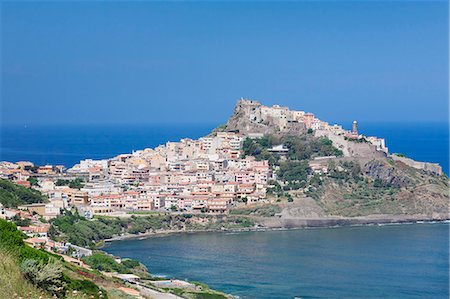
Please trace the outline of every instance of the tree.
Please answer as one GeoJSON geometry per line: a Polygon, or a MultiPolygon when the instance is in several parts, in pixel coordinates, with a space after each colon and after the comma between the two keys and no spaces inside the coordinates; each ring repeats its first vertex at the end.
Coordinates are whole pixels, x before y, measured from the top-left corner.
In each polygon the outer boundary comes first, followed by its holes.
{"type": "Polygon", "coordinates": [[[33,177],[29,177],[27,180],[30,184],[31,187],[38,187],[39,185],[37,178],[33,177]]]}
{"type": "Polygon", "coordinates": [[[19,216],[16,214],[11,220],[18,226],[29,226],[31,222],[32,221],[28,218],[25,218],[23,219],[19,216]]]}
{"type": "Polygon", "coordinates": [[[83,259],[87,264],[91,266],[91,267],[100,271],[111,272],[125,273],[129,273],[131,271],[128,271],[124,265],[118,263],[112,256],[100,252],[96,252],[91,255],[92,256],[84,257],[83,259]]]}
{"type": "Polygon", "coordinates": [[[299,181],[306,180],[310,169],[307,161],[286,161],[281,163],[280,162],[280,167],[277,173],[278,176],[281,180],[286,181],[299,181]]]}

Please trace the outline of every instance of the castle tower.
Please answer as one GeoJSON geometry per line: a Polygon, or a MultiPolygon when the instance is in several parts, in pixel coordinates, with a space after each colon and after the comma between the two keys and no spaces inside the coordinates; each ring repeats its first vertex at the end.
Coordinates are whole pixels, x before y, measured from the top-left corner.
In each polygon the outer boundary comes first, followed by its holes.
{"type": "Polygon", "coordinates": [[[306,113],[304,116],[304,121],[307,129],[311,128],[313,122],[315,117],[314,118],[314,114],[310,113],[306,113]]]}
{"type": "Polygon", "coordinates": [[[352,129],[352,133],[358,135],[358,125],[356,119],[354,122],[353,120],[352,129]]]}

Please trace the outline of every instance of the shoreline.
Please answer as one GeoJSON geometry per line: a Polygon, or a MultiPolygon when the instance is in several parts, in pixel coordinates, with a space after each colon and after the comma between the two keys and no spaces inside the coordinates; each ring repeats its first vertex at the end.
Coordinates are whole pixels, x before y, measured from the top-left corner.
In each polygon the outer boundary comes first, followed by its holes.
{"type": "Polygon", "coordinates": [[[362,217],[310,218],[279,218],[273,217],[261,219],[263,223],[266,221],[267,226],[263,226],[248,228],[231,229],[179,230],[171,230],[155,231],[143,233],[137,235],[133,234],[126,234],[103,240],[103,244],[97,248],[104,248],[106,243],[137,239],[146,239],[154,237],[163,237],[178,234],[211,233],[229,233],[252,232],[279,231],[320,228],[334,228],[347,227],[395,225],[408,224],[448,223],[450,220],[450,215],[444,217],[441,215],[437,217],[431,217],[423,215],[371,215],[362,217]]]}

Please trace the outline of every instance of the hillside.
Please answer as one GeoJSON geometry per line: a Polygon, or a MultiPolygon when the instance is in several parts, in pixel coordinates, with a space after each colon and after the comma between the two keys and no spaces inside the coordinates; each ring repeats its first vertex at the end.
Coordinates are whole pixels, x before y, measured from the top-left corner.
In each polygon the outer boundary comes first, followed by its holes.
{"type": "MultiPolygon", "coordinates": [[[[13,223],[0,219],[0,286],[1,298],[66,298],[73,299],[84,298],[107,299],[156,298],[164,299],[185,298],[197,299],[206,298],[226,299],[232,297],[211,289],[206,285],[192,282],[190,288],[180,289],[158,285],[159,278],[154,277],[150,274],[145,266],[137,261],[129,259],[123,259],[119,262],[113,257],[101,251],[95,251],[92,255],[82,258],[83,263],[78,262],[74,264],[75,259],[55,253],[30,247],[24,241],[25,235],[21,233],[13,223]],[[139,283],[127,283],[117,277],[117,273],[138,275],[139,283]]],[[[78,226],[82,229],[81,223],[74,223],[73,226],[78,226]]]]}
{"type": "Polygon", "coordinates": [[[0,179],[0,202],[3,206],[8,207],[16,207],[19,205],[37,203],[45,202],[46,198],[42,194],[36,190],[15,184],[9,181],[4,179],[0,179]]]}
{"type": "MultiPolygon", "coordinates": [[[[401,216],[423,219],[448,219],[449,195],[449,183],[448,178],[437,164],[416,161],[389,154],[384,146],[384,140],[373,137],[367,137],[354,132],[347,132],[337,125],[330,126],[325,122],[314,118],[313,114],[290,110],[279,106],[267,107],[255,101],[241,100],[237,104],[233,114],[225,125],[215,130],[240,132],[246,136],[243,147],[244,155],[254,156],[258,160],[267,160],[272,165],[277,178],[268,189],[270,204],[278,206],[279,216],[284,219],[309,219],[336,218],[401,216]],[[280,145],[288,150],[283,154],[275,153],[270,149],[280,145]]],[[[265,225],[270,222],[260,218],[254,207],[241,206],[232,213],[254,216],[265,225]],[[246,208],[253,210],[249,214],[246,208]]]]}

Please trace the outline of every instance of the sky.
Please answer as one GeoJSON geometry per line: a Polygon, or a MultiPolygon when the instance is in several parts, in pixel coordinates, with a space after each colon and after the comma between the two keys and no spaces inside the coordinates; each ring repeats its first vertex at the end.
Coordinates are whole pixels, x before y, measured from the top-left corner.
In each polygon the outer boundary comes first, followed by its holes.
{"type": "Polygon", "coordinates": [[[448,121],[448,42],[448,1],[356,1],[222,2],[218,1],[160,2],[138,1],[95,2],[85,1],[63,2],[13,2],[3,1],[1,5],[1,120],[3,125],[17,125],[196,123],[224,123],[231,114],[238,99],[242,97],[258,100],[267,105],[277,104],[298,110],[311,111],[322,120],[342,123],[356,119],[360,122],[411,122],[448,121]]]}

